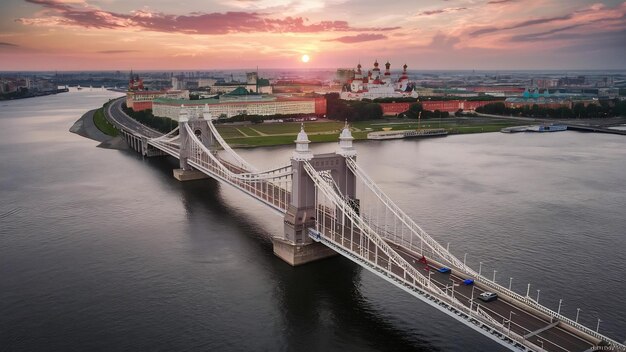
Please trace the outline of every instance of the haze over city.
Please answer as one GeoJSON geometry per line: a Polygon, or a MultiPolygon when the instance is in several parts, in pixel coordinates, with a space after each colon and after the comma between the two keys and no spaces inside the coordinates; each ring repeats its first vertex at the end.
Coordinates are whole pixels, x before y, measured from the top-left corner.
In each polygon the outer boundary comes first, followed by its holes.
{"type": "Polygon", "coordinates": [[[321,68],[354,67],[359,61],[368,63],[374,59],[392,62],[397,70],[404,62],[412,69],[495,69],[624,69],[626,52],[626,2],[613,0],[595,1],[571,0],[487,0],[366,1],[327,0],[294,1],[288,0],[231,0],[173,2],[169,1],[73,0],[8,0],[0,4],[0,58],[3,70],[115,70],[132,68],[146,70],[265,68],[321,68]]]}

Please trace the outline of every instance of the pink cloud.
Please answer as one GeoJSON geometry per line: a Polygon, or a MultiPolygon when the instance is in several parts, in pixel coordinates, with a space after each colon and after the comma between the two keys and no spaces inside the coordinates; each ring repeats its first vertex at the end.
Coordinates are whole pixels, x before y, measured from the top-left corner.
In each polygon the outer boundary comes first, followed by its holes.
{"type": "Polygon", "coordinates": [[[538,27],[540,32],[533,34],[517,34],[513,38],[519,40],[523,40],[540,39],[542,36],[571,29],[589,25],[594,23],[611,22],[616,22],[626,26],[626,1],[619,6],[612,8],[608,8],[601,4],[595,4],[589,7],[559,16],[545,18],[531,19],[502,26],[489,26],[480,28],[469,32],[469,36],[479,36],[501,32],[509,30],[537,30],[538,27]]]}
{"type": "Polygon", "coordinates": [[[330,31],[390,31],[400,27],[359,28],[350,26],[347,21],[322,21],[315,23],[310,23],[301,17],[270,18],[265,14],[253,12],[201,13],[195,12],[188,15],[173,15],[156,12],[140,11],[133,11],[132,15],[122,14],[100,10],[89,6],[77,7],[55,0],[25,0],[28,2],[40,5],[48,9],[43,18],[18,18],[17,22],[29,25],[61,25],[91,28],[118,29],[141,29],[159,32],[174,32],[196,34],[223,34],[239,32],[275,32],[312,33],[330,31]]]}
{"type": "Polygon", "coordinates": [[[446,8],[434,10],[429,10],[418,13],[416,16],[428,16],[440,14],[444,13],[455,12],[469,9],[465,7],[458,7],[456,8],[446,8]]]}
{"type": "Polygon", "coordinates": [[[344,36],[337,38],[326,40],[324,41],[336,41],[344,43],[354,43],[370,41],[378,40],[382,39],[386,39],[388,38],[384,35],[380,34],[373,34],[364,33],[353,36],[344,36]]]}

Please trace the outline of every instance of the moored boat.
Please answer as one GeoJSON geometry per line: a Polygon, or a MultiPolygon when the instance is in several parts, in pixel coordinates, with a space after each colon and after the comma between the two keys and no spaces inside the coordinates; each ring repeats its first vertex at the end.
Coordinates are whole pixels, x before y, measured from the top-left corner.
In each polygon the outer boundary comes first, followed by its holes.
{"type": "Polygon", "coordinates": [[[532,126],[525,130],[531,132],[554,132],[563,131],[567,130],[567,125],[553,124],[545,124],[543,125],[532,126]]]}

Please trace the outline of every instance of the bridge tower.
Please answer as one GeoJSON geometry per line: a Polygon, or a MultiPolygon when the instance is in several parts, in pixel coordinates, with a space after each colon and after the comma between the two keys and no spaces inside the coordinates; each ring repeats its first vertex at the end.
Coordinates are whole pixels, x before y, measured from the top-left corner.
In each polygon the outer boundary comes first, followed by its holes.
{"type": "Polygon", "coordinates": [[[352,137],[347,123],[340,135],[339,149],[334,153],[330,153],[314,155],[308,148],[309,140],[303,126],[295,141],[296,147],[291,159],[293,172],[291,200],[284,218],[284,238],[273,238],[274,253],[291,265],[295,266],[336,255],[334,251],[320,243],[312,241],[308,236],[308,228],[315,228],[316,204],[316,191],[314,182],[307,173],[304,167],[305,162],[310,163],[318,172],[322,172],[331,177],[338,191],[345,197],[353,201],[353,204],[358,204],[356,197],[356,178],[346,164],[346,158],[356,158],[356,151],[352,146],[352,137]]]}
{"type": "Polygon", "coordinates": [[[180,181],[186,181],[210,178],[206,174],[193,169],[187,162],[191,152],[191,140],[185,125],[189,125],[199,139],[210,151],[215,152],[216,148],[215,138],[208,127],[207,120],[211,120],[211,115],[206,105],[201,116],[197,118],[189,118],[189,112],[182,104],[179,114],[180,156],[179,160],[181,168],[173,170],[173,174],[176,179],[180,181]]]}

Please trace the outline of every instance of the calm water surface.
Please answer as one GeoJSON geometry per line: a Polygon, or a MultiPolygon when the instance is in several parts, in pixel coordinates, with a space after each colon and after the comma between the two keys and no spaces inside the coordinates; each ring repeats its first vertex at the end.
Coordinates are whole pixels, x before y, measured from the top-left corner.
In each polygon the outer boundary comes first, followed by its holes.
{"type": "MultiPolygon", "coordinates": [[[[252,351],[470,351],[502,350],[499,346],[341,257],[293,269],[273,255],[268,235],[280,233],[282,219],[228,187],[213,181],[178,183],[170,174],[177,161],[165,158],[144,159],[131,152],[101,149],[97,143],[67,132],[70,126],[86,111],[101,104],[118,93],[81,91],[53,96],[0,103],[0,350],[5,351],[252,351]]],[[[601,331],[621,341],[626,340],[626,275],[626,139],[622,136],[564,132],[553,134],[480,134],[436,139],[357,143],[359,163],[408,214],[461,258],[467,251],[469,263],[491,274],[495,268],[498,281],[507,284],[513,276],[513,289],[524,294],[529,281],[533,298],[540,288],[540,302],[555,309],[563,297],[562,313],[574,318],[578,306],[582,308],[580,321],[595,328],[599,316],[601,331]]],[[[287,161],[293,146],[240,151],[243,156],[259,166],[276,166],[287,161]]],[[[313,145],[315,152],[333,151],[334,144],[313,145]]]]}

